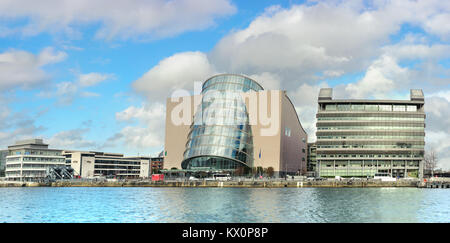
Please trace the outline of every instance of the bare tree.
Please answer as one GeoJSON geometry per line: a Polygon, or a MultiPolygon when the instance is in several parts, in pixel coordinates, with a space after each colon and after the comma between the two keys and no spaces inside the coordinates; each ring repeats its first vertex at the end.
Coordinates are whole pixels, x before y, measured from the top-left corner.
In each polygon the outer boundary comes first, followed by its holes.
{"type": "Polygon", "coordinates": [[[434,177],[434,171],[437,167],[438,159],[437,155],[434,149],[432,148],[430,151],[425,154],[424,159],[425,165],[424,163],[425,170],[429,170],[431,173],[431,177],[434,177]]]}

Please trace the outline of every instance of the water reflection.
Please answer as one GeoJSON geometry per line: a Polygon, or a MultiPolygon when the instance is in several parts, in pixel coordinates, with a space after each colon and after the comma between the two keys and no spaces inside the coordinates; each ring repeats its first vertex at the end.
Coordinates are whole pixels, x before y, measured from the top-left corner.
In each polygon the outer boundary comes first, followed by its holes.
{"type": "Polygon", "coordinates": [[[337,222],[450,222],[450,192],[445,189],[390,188],[280,188],[276,189],[260,188],[0,188],[0,222],[231,222],[337,222]]]}

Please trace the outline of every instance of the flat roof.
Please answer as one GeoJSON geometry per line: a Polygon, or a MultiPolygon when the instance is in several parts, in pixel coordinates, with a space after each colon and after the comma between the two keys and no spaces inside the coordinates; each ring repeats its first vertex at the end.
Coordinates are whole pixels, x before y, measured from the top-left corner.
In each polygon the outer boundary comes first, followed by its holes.
{"type": "Polygon", "coordinates": [[[331,100],[320,100],[317,102],[322,103],[329,103],[327,104],[334,103],[350,103],[354,104],[358,103],[360,104],[364,103],[377,104],[416,104],[416,105],[420,104],[424,104],[424,101],[418,100],[381,100],[361,99],[333,99],[331,100]]]}

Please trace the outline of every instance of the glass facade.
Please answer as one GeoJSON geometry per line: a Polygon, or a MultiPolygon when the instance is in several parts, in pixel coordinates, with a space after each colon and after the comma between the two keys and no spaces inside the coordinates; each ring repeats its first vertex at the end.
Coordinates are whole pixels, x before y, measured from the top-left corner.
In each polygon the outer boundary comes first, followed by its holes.
{"type": "Polygon", "coordinates": [[[316,149],[317,157],[317,171],[321,177],[332,177],[336,176],[349,177],[372,177],[378,173],[386,173],[394,177],[419,177],[420,165],[424,156],[425,116],[423,99],[407,101],[376,101],[354,100],[333,100],[330,96],[319,99],[319,109],[317,115],[316,149]]]}
{"type": "Polygon", "coordinates": [[[252,91],[259,91],[264,89],[257,83],[246,77],[239,75],[224,74],[212,77],[204,82],[202,89],[202,102],[198,110],[195,115],[193,123],[190,130],[182,164],[182,169],[190,169],[198,167],[213,169],[236,169],[240,167],[251,167],[253,164],[253,145],[251,127],[249,124],[249,118],[245,102],[240,93],[252,91]]]}

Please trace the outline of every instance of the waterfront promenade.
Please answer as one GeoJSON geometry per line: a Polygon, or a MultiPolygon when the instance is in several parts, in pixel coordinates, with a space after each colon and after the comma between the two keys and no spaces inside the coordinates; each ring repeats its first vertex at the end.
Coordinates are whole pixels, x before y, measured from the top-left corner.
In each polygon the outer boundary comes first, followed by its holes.
{"type": "Polygon", "coordinates": [[[342,179],[314,180],[272,179],[248,179],[225,181],[203,180],[195,180],[171,179],[162,181],[140,180],[63,180],[52,182],[22,182],[0,181],[0,187],[225,187],[248,188],[283,188],[287,187],[292,188],[328,188],[368,188],[372,187],[376,188],[385,187],[410,187],[433,188],[450,188],[450,178],[433,178],[426,182],[415,179],[400,179],[396,181],[385,181],[370,179],[342,179]]]}

